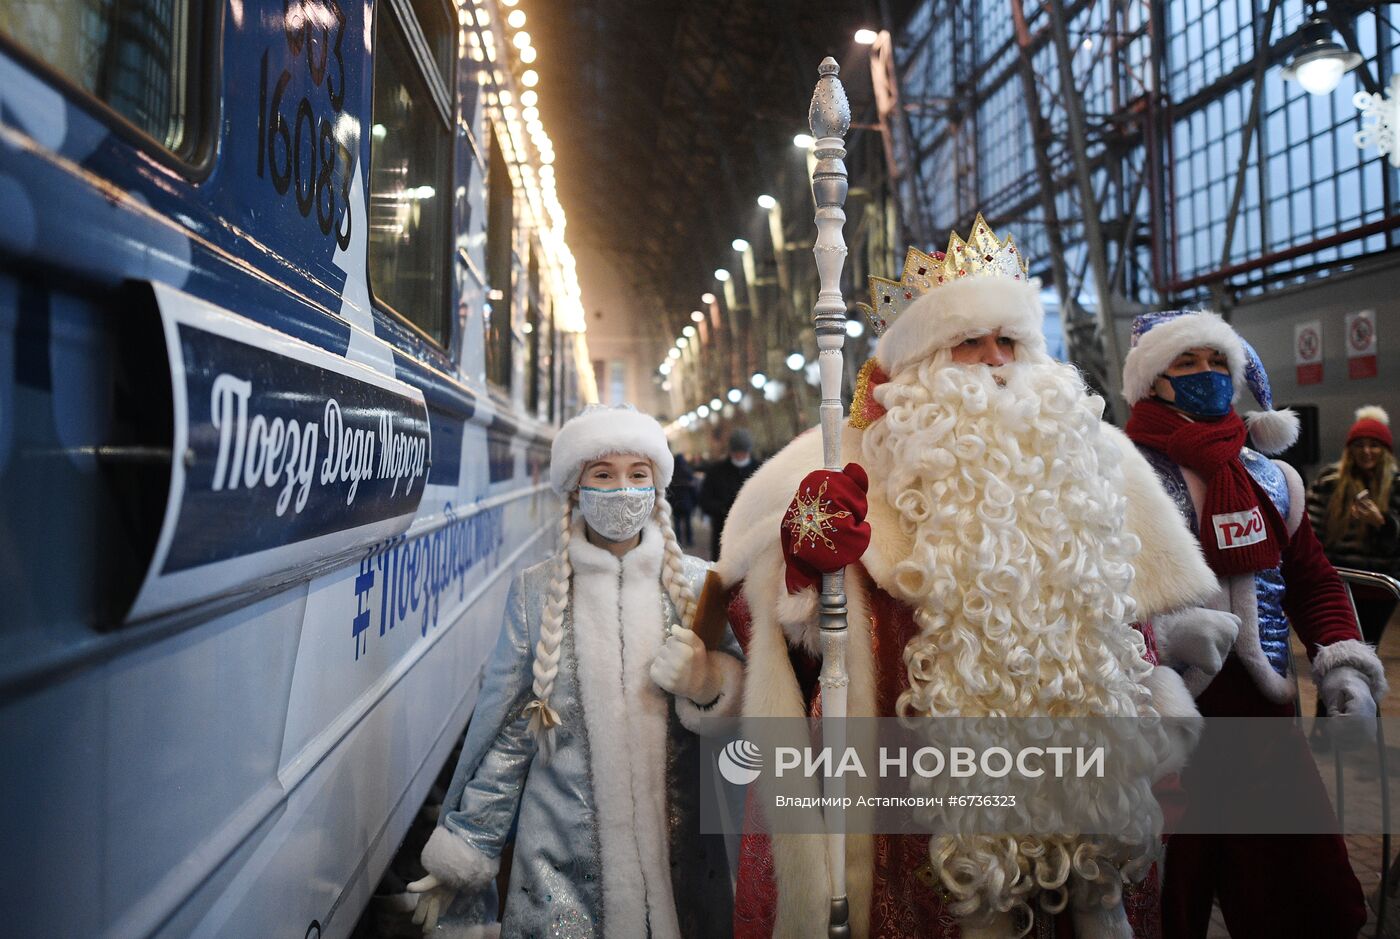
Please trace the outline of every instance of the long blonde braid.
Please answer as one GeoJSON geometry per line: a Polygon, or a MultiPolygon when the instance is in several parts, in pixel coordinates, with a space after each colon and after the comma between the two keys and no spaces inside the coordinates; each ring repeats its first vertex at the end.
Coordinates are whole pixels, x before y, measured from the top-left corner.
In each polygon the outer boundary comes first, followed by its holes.
{"type": "Polygon", "coordinates": [[[530,730],[538,741],[542,760],[547,763],[554,750],[556,728],[560,722],[559,714],[548,704],[558,670],[572,575],[569,547],[573,526],[573,503],[570,499],[566,504],[559,532],[559,546],[554,574],[548,587],[541,623],[541,637],[535,648],[532,689],[535,696],[524,711],[530,715],[530,730]]]}
{"type": "Polygon", "coordinates": [[[663,537],[664,553],[662,576],[663,584],[681,620],[681,624],[688,629],[692,627],[697,599],[684,571],[683,553],[674,533],[672,509],[662,490],[658,489],[655,513],[655,519],[663,537]]]}

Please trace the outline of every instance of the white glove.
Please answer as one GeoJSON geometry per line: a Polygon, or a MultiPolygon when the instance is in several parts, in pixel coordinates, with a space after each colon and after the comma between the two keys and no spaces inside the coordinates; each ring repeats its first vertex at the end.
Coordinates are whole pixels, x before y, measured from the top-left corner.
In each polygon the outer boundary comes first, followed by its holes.
{"type": "Polygon", "coordinates": [[[1071,908],[1071,918],[1076,939],[1133,939],[1133,931],[1123,907],[1121,903],[1108,910],[1071,908]]]}
{"type": "Polygon", "coordinates": [[[711,665],[708,652],[702,640],[691,630],[674,625],[667,640],[651,665],[650,676],[657,685],[667,692],[690,700],[700,705],[709,705],[719,696],[723,676],[711,665]]]}
{"type": "Polygon", "coordinates": [[[1176,668],[1188,667],[1197,669],[1207,676],[1213,676],[1219,672],[1236,640],[1241,624],[1239,617],[1232,613],[1201,607],[1193,607],[1155,617],[1151,620],[1160,663],[1176,668]]]}
{"type": "Polygon", "coordinates": [[[421,926],[425,935],[432,933],[436,928],[439,918],[451,904],[457,892],[455,888],[439,880],[436,876],[429,874],[423,878],[409,883],[406,888],[409,893],[420,894],[412,919],[412,924],[421,926]]]}
{"type": "Polygon", "coordinates": [[[1370,685],[1360,671],[1350,666],[1337,665],[1330,669],[1318,682],[1318,692],[1328,712],[1327,725],[1337,746],[1343,749],[1357,748],[1375,739],[1377,707],[1370,685]]]}
{"type": "Polygon", "coordinates": [[[1068,884],[1070,913],[1075,939],[1135,939],[1121,898],[1110,901],[1111,889],[1108,883],[1100,882],[1087,882],[1072,876],[1068,884]]]}

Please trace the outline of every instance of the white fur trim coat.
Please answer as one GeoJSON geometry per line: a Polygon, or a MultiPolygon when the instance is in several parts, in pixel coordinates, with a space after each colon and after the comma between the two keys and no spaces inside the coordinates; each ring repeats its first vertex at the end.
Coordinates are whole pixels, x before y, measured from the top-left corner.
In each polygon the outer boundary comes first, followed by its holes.
{"type": "MultiPolygon", "coordinates": [[[[788,655],[789,642],[820,654],[815,590],[789,597],[784,584],[784,562],[779,542],[780,522],[803,475],[822,466],[821,434],[809,430],[764,465],[742,490],[732,512],[747,524],[726,531],[717,571],[726,585],[741,581],[751,616],[743,707],[744,718],[806,717],[806,705],[788,655]]],[[[1117,429],[1103,425],[1121,450],[1127,500],[1126,527],[1142,541],[1132,591],[1140,617],[1198,603],[1215,589],[1215,579],[1202,557],[1198,543],[1136,448],[1117,429]]],[[[865,581],[866,575],[894,598],[905,600],[893,576],[896,563],[910,552],[896,513],[872,484],[868,497],[872,541],[860,563],[847,569],[849,716],[875,715],[875,662],[870,640],[870,616],[865,581]]],[[[775,937],[804,937],[824,934],[829,894],[823,838],[811,835],[774,834],[772,845],[778,904],[775,937]]],[[[869,835],[847,834],[847,882],[854,936],[864,937],[869,920],[873,874],[873,840],[869,835]]],[[[843,428],[842,461],[866,463],[862,454],[862,431],[848,425],[843,428]]],[[[871,477],[878,480],[883,467],[865,465],[871,477]]],[[[761,798],[773,795],[763,791],[766,775],[758,780],[761,798]]]]}
{"type": "MultiPolygon", "coordinates": [[[[698,747],[672,698],[653,683],[648,673],[669,625],[679,621],[661,586],[662,537],[650,523],[639,546],[620,558],[589,543],[578,530],[568,546],[574,573],[559,666],[550,701],[562,719],[551,759],[539,759],[523,708],[532,698],[532,667],[553,560],[525,570],[512,587],[504,629],[490,662],[440,823],[422,857],[430,873],[464,888],[467,895],[493,893],[500,855],[515,825],[516,847],[502,925],[502,937],[560,935],[583,937],[650,936],[660,939],[726,936],[729,930],[730,882],[722,839],[698,833],[698,747]]],[[[738,713],[739,651],[731,636],[726,651],[711,653],[729,660],[724,688],[709,714],[738,713]]],[[[706,564],[686,557],[685,574],[697,592],[703,582],[706,564]]]]}
{"type": "MultiPolygon", "coordinates": [[[[1310,529],[1304,530],[1306,499],[1302,479],[1291,465],[1245,450],[1241,455],[1254,474],[1266,472],[1278,478],[1279,495],[1287,510],[1284,518],[1290,542],[1282,547],[1285,572],[1294,553],[1310,549],[1316,560],[1307,572],[1320,578],[1316,584],[1297,584],[1280,577],[1285,597],[1295,590],[1306,600],[1289,611],[1290,621],[1285,624],[1283,642],[1287,642],[1287,626],[1297,633],[1311,659],[1314,679],[1319,681],[1332,668],[1342,664],[1359,670],[1378,701],[1388,690],[1383,667],[1374,651],[1362,641],[1354,620],[1348,614],[1346,628],[1339,630],[1333,625],[1320,625],[1312,607],[1338,605],[1328,586],[1341,590],[1310,529]]],[[[1233,651],[1261,694],[1274,704],[1286,704],[1294,698],[1296,678],[1291,672],[1284,674],[1270,662],[1261,642],[1261,590],[1260,574],[1221,576],[1204,606],[1236,614],[1241,624],[1233,651]]],[[[1170,485],[1184,485],[1186,492],[1178,494],[1179,501],[1189,500],[1193,523],[1199,530],[1207,483],[1195,472],[1160,455],[1170,485]]],[[[1186,674],[1187,686],[1198,697],[1213,679],[1193,669],[1186,674]]]]}

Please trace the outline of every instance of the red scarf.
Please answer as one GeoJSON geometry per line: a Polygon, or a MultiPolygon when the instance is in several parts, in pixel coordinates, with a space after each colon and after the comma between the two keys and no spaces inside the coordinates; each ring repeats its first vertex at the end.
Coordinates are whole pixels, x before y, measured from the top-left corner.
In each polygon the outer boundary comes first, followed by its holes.
{"type": "Polygon", "coordinates": [[[1154,398],[1143,398],[1134,405],[1125,430],[1131,440],[1166,454],[1172,461],[1197,473],[1207,483],[1198,534],[1209,566],[1219,576],[1245,574],[1278,566],[1282,548],[1288,539],[1286,524],[1271,500],[1250,475],[1239,457],[1247,437],[1247,426],[1233,409],[1223,419],[1199,423],[1154,398]]]}

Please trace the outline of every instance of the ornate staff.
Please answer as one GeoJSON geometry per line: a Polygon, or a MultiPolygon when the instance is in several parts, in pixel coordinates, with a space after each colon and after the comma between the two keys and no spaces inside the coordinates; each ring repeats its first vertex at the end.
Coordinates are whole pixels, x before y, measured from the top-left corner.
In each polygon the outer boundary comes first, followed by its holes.
{"type": "MultiPolygon", "coordinates": [[[[840,289],[840,278],[847,252],[842,230],[846,216],[843,209],[848,190],[844,141],[850,125],[850,108],[839,77],[839,64],[830,56],[819,65],[819,76],[809,110],[809,125],[815,141],[816,164],[811,183],[816,208],[815,221],[818,233],[813,249],[821,285],[813,313],[818,348],[822,400],[819,408],[825,470],[841,470],[843,351],[846,328],[846,305],[840,289]]],[[[847,615],[843,570],[822,575],[821,604],[823,744],[836,754],[845,751],[848,676],[846,671],[847,615]]],[[[837,807],[845,792],[844,780],[837,778],[825,782],[828,865],[832,892],[828,931],[829,939],[846,939],[850,936],[849,907],[846,891],[844,811],[837,807]]]]}

